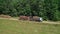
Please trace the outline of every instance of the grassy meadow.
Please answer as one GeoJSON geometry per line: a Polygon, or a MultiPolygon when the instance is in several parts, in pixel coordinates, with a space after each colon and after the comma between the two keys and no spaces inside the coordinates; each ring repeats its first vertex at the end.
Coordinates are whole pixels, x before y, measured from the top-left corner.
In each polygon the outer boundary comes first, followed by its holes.
{"type": "Polygon", "coordinates": [[[0,19],[0,34],[60,34],[60,25],[58,24],[50,24],[40,23],[42,22],[37,23],[30,21],[25,21],[19,20],[21,21],[12,20],[4,19],[0,19]]]}

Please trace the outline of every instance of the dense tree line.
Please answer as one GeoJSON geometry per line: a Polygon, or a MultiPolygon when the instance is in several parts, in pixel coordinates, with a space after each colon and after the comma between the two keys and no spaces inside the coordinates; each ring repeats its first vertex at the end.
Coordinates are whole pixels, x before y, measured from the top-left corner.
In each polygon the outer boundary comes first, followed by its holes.
{"type": "Polygon", "coordinates": [[[31,16],[37,16],[41,17],[45,20],[56,20],[54,21],[59,20],[60,20],[60,0],[0,0],[0,14],[3,14],[13,16],[18,16],[22,15],[31,16]]]}

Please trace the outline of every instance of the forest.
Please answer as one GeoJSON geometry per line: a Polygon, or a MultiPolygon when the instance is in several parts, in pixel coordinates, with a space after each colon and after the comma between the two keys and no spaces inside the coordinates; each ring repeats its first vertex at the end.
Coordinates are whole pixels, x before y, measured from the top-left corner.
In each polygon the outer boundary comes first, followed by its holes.
{"type": "Polygon", "coordinates": [[[41,17],[45,20],[60,21],[60,0],[0,0],[0,14],[9,15],[13,17],[17,17],[21,15],[30,16],[37,16],[41,17]]]}

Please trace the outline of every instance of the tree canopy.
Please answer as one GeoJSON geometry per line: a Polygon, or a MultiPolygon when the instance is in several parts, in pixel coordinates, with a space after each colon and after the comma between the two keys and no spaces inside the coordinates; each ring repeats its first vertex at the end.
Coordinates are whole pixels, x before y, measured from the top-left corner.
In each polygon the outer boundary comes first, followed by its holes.
{"type": "Polygon", "coordinates": [[[0,14],[3,14],[13,16],[18,16],[22,15],[31,16],[36,16],[43,17],[44,20],[54,20],[55,21],[60,20],[60,0],[0,0],[0,14]]]}

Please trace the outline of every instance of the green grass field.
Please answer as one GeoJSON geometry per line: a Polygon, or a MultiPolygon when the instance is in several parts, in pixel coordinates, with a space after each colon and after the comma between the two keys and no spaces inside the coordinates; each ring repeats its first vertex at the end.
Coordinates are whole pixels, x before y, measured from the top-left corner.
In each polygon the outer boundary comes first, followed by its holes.
{"type": "Polygon", "coordinates": [[[31,21],[32,22],[28,21],[21,21],[23,20],[19,21],[12,20],[4,19],[0,19],[0,34],[60,34],[60,25],[56,24],[50,24],[38,23],[34,23],[31,21]]]}

